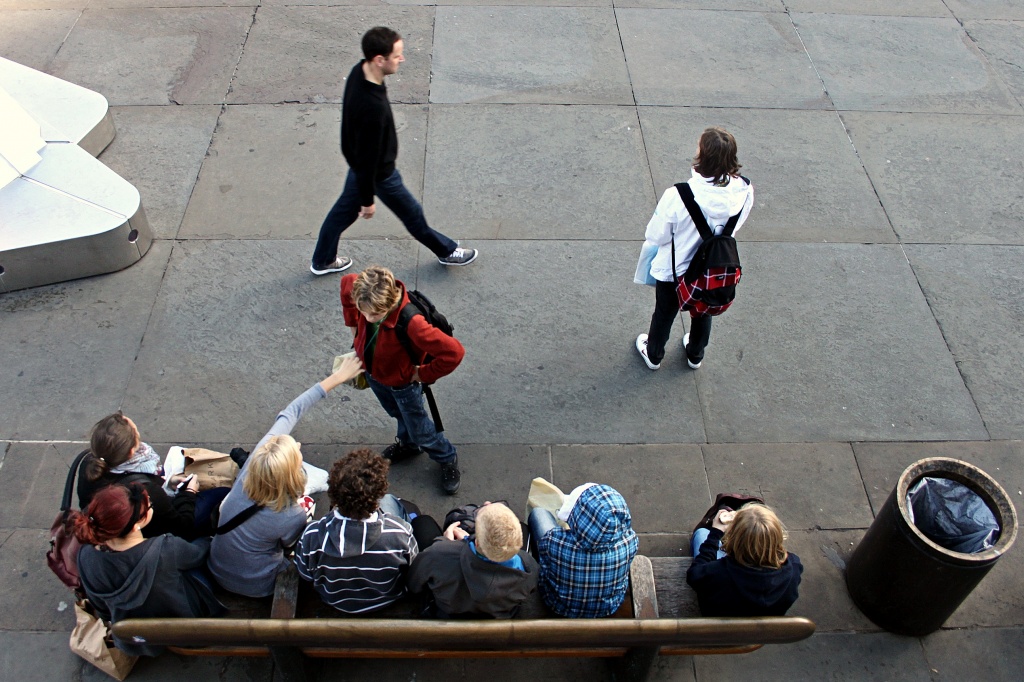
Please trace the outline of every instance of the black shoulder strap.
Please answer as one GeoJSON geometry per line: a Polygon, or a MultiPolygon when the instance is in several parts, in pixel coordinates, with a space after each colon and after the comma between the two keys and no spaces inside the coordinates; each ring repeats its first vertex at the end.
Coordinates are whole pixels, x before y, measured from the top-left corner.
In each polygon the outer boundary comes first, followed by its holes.
{"type": "Polygon", "coordinates": [[[220,535],[225,534],[235,529],[258,512],[262,507],[258,504],[254,504],[235,515],[226,523],[220,526],[214,531],[214,535],[220,535]]]}
{"type": "Polygon", "coordinates": [[[75,458],[71,466],[67,476],[61,506],[61,511],[66,512],[70,511],[72,503],[72,496],[75,484],[75,478],[82,463],[86,456],[90,455],[90,450],[86,449],[79,453],[75,458]]]}
{"type": "Polygon", "coordinates": [[[423,315],[423,313],[416,304],[410,302],[401,309],[395,327],[396,333],[400,342],[414,365],[420,363],[421,359],[417,354],[415,346],[412,342],[408,334],[408,326],[412,318],[417,315],[423,315]]]}
{"type": "Polygon", "coordinates": [[[691,217],[698,232],[703,240],[708,240],[713,236],[713,232],[707,222],[700,207],[697,203],[691,188],[686,182],[676,184],[675,186],[681,198],[691,217]]]}

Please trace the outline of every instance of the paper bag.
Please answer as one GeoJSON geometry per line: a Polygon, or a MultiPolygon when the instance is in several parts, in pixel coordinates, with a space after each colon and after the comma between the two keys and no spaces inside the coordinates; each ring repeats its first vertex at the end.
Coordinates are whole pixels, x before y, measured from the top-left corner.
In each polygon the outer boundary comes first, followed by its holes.
{"type": "Polygon", "coordinates": [[[563,528],[568,528],[568,524],[558,518],[557,514],[564,502],[564,495],[559,488],[545,479],[538,477],[531,481],[526,507],[526,518],[528,518],[533,509],[538,508],[546,509],[552,513],[559,525],[563,528]]]}
{"type": "MultiPolygon", "coordinates": [[[[365,372],[361,372],[352,379],[346,382],[346,385],[352,386],[358,390],[364,390],[370,387],[365,372]]],[[[347,353],[335,357],[333,364],[332,373],[337,372],[343,360],[348,357],[355,357],[356,354],[354,350],[347,353]]]]}
{"type": "Polygon", "coordinates": [[[221,453],[202,448],[192,448],[183,450],[185,464],[184,475],[196,474],[200,491],[221,487],[231,487],[239,471],[239,467],[228,454],[221,453]]]}
{"type": "Polygon", "coordinates": [[[139,658],[125,653],[115,647],[106,624],[93,613],[88,601],[84,600],[75,604],[76,618],[76,625],[71,634],[70,647],[73,652],[105,673],[118,680],[125,680],[139,658]]]}

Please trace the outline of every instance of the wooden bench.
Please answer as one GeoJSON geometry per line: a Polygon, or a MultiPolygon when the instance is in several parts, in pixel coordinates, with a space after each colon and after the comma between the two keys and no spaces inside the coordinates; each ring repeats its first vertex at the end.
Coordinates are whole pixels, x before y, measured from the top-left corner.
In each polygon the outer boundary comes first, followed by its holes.
{"type": "Polygon", "coordinates": [[[648,558],[639,554],[632,563],[628,598],[615,617],[599,619],[570,619],[541,616],[531,607],[523,618],[511,620],[427,620],[411,618],[409,601],[368,618],[342,617],[315,599],[300,599],[300,581],[294,568],[279,575],[272,604],[231,603],[229,617],[217,619],[150,618],[125,620],[112,625],[113,632],[122,639],[140,638],[151,644],[165,645],[178,654],[217,656],[272,656],[280,675],[287,682],[305,682],[304,657],[360,658],[605,657],[617,657],[615,679],[645,680],[657,655],[692,655],[746,653],[767,644],[793,643],[813,635],[815,623],[802,617],[735,618],[697,618],[695,595],[684,582],[688,558],[648,558]]]}

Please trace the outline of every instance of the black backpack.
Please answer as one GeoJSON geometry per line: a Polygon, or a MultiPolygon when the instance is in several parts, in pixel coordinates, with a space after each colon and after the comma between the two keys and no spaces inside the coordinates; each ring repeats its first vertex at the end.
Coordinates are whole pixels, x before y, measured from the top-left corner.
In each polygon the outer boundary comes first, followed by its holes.
{"type": "MultiPolygon", "coordinates": [[[[429,355],[418,351],[408,335],[408,324],[415,315],[422,315],[429,324],[449,336],[454,337],[454,327],[445,315],[441,313],[425,294],[416,290],[407,291],[410,302],[400,310],[395,329],[398,338],[414,365],[421,365],[428,361],[429,355]]],[[[437,433],[442,433],[444,429],[430,385],[424,383],[423,388],[437,433]]]]}
{"type": "MultiPolygon", "coordinates": [[[[682,278],[676,278],[677,293],[682,309],[706,315],[718,315],[728,309],[735,297],[735,290],[742,273],[737,244],[732,235],[743,210],[730,217],[721,234],[717,236],[708,224],[688,184],[680,183],[675,186],[701,237],[702,241],[682,278]]],[[[672,245],[673,275],[675,262],[674,235],[672,245]]],[[[749,184],[749,180],[742,178],[749,184]]]]}

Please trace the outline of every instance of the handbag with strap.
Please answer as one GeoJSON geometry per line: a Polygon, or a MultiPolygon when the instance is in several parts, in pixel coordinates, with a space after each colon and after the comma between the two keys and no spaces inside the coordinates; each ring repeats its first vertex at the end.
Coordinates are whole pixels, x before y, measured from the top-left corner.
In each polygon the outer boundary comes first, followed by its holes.
{"type": "Polygon", "coordinates": [[[737,511],[744,506],[752,503],[764,505],[764,500],[757,496],[738,493],[719,493],[714,502],[709,508],[699,523],[692,529],[695,531],[702,528],[711,529],[715,518],[720,510],[725,509],[733,511],[737,511]]]}
{"type": "Polygon", "coordinates": [[[82,591],[77,564],[78,553],[82,545],[68,527],[68,520],[72,507],[72,496],[77,472],[83,460],[90,452],[87,448],[76,456],[67,475],[60,511],[55,518],[50,530],[50,548],[47,552],[47,563],[49,567],[66,586],[82,597],[82,591]]]}

